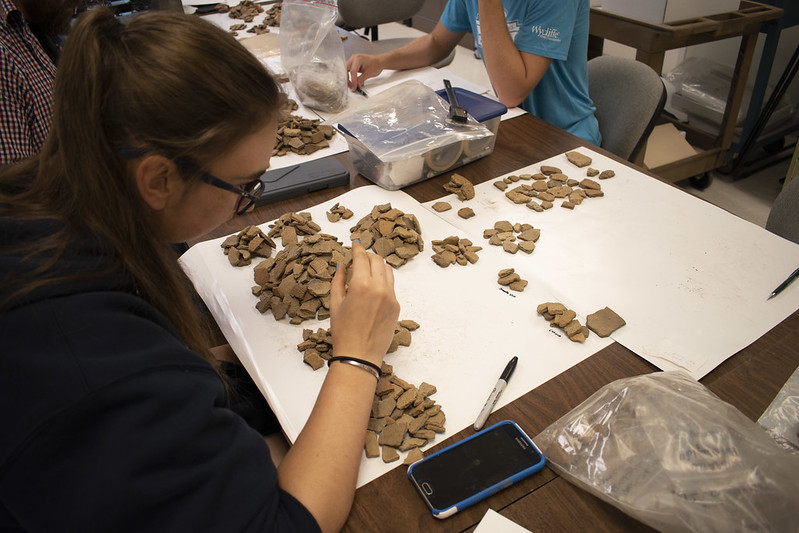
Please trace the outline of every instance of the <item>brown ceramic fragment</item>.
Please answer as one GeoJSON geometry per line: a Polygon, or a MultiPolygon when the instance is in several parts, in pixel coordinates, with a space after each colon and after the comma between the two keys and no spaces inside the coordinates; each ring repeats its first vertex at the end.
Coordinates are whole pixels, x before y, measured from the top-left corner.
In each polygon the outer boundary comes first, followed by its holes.
{"type": "MultiPolygon", "coordinates": [[[[318,233],[307,234],[300,242],[294,242],[298,227],[302,232],[313,231],[310,219],[299,218],[302,222],[295,226],[287,225],[289,220],[298,221],[288,216],[279,229],[283,239],[288,244],[272,258],[267,258],[253,269],[254,280],[258,285],[257,291],[252,291],[260,297],[256,307],[262,314],[271,309],[273,315],[278,321],[288,313],[291,323],[296,324],[310,318],[324,319],[329,317],[330,283],[338,265],[345,269],[351,260],[351,250],[342,246],[334,236],[318,233]]],[[[279,231],[277,222],[271,231],[279,231]]]]}
{"type": "Polygon", "coordinates": [[[508,287],[512,290],[519,292],[523,291],[526,287],[529,281],[521,279],[510,283],[508,287]]]}
{"type": "Polygon", "coordinates": [[[329,147],[329,141],[337,132],[332,126],[322,124],[320,119],[312,119],[290,114],[290,112],[298,108],[296,102],[287,98],[285,115],[278,121],[277,128],[276,143],[271,154],[277,157],[285,155],[291,151],[300,155],[309,155],[321,149],[329,147]]]}
{"type": "Polygon", "coordinates": [[[402,442],[397,448],[401,451],[406,451],[423,446],[427,443],[426,439],[416,437],[406,436],[402,442]]]}
{"type": "Polygon", "coordinates": [[[365,451],[366,457],[371,458],[378,457],[380,454],[380,449],[377,438],[377,434],[373,431],[367,430],[366,434],[365,443],[365,451]]]}
{"type": "Polygon", "coordinates": [[[565,153],[567,160],[578,167],[583,167],[587,166],[591,164],[592,160],[591,158],[579,152],[575,151],[570,151],[565,153]]]}
{"type": "Polygon", "coordinates": [[[475,212],[470,208],[468,207],[464,207],[466,208],[461,208],[457,213],[460,217],[464,219],[468,219],[475,216],[475,212]]]}
{"type": "Polygon", "coordinates": [[[531,200],[531,196],[526,195],[521,192],[517,190],[512,190],[505,193],[505,196],[515,204],[525,204],[531,200]]]}
{"type": "Polygon", "coordinates": [[[406,319],[404,320],[399,321],[399,325],[411,331],[413,331],[419,328],[421,326],[416,322],[412,320],[406,319]]]}
{"type": "Polygon", "coordinates": [[[266,258],[270,257],[276,246],[273,240],[262,232],[257,226],[252,225],[245,228],[237,234],[229,236],[222,242],[221,246],[229,261],[234,266],[245,266],[251,264],[253,257],[262,257],[266,258]]]}
{"type": "Polygon", "coordinates": [[[538,314],[542,315],[545,319],[549,321],[551,326],[561,328],[569,339],[574,342],[584,342],[588,335],[588,331],[586,327],[581,325],[576,318],[576,313],[557,302],[546,302],[538,305],[536,310],[538,314]]]}
{"type": "Polygon", "coordinates": [[[319,353],[312,349],[310,350],[306,350],[304,354],[303,361],[307,364],[312,367],[313,370],[316,370],[324,366],[324,361],[319,354],[319,353]]]}
{"type": "Polygon", "coordinates": [[[445,268],[452,264],[457,263],[461,265],[465,265],[469,263],[475,263],[478,259],[477,252],[483,248],[474,245],[469,239],[462,239],[456,236],[450,236],[442,240],[435,240],[431,242],[434,253],[430,258],[440,267],[445,268]]]}
{"type": "Polygon", "coordinates": [[[420,448],[415,448],[410,450],[403,462],[404,465],[410,465],[420,460],[424,457],[423,453],[420,448]]]}
{"type": "Polygon", "coordinates": [[[526,253],[531,253],[536,248],[534,243],[540,236],[540,230],[527,223],[512,224],[508,221],[503,220],[495,223],[493,228],[484,230],[483,233],[484,238],[488,238],[491,245],[502,246],[505,251],[514,255],[520,249],[526,253]]]}
{"type": "Polygon", "coordinates": [[[497,280],[500,285],[509,287],[512,290],[519,292],[523,291],[529,281],[521,279],[518,273],[515,272],[514,268],[507,268],[499,271],[497,280]]]}
{"type": "Polygon", "coordinates": [[[396,424],[387,425],[380,433],[378,440],[380,445],[385,446],[398,447],[402,442],[407,431],[407,424],[403,423],[394,423],[396,424]]]}
{"type": "Polygon", "coordinates": [[[608,307],[587,315],[586,326],[600,337],[606,337],[610,335],[617,329],[627,324],[621,317],[608,307]]]}
{"type": "Polygon", "coordinates": [[[553,320],[553,324],[561,328],[563,328],[570,322],[575,319],[576,315],[574,311],[569,309],[565,309],[562,313],[556,315],[555,319],[553,320]]]}
{"type": "Polygon", "coordinates": [[[606,170],[601,172],[598,176],[599,179],[607,179],[611,178],[615,176],[615,172],[612,170],[606,170]]]}
{"type": "Polygon", "coordinates": [[[353,216],[353,212],[345,207],[340,205],[341,204],[337,203],[325,214],[330,222],[336,222],[342,219],[347,220],[353,216]]]}
{"type": "Polygon", "coordinates": [[[448,192],[455,194],[462,202],[474,198],[475,195],[474,186],[469,180],[457,173],[453,173],[448,183],[444,185],[444,189],[448,192]]]}
{"type": "Polygon", "coordinates": [[[546,181],[535,181],[531,186],[534,191],[539,192],[543,192],[547,191],[548,187],[546,181]]]}
{"type": "Polygon", "coordinates": [[[544,165],[546,166],[541,166],[540,170],[541,174],[548,176],[554,173],[561,173],[561,170],[557,167],[552,166],[548,166],[544,165]]]}
{"type": "Polygon", "coordinates": [[[586,336],[581,332],[580,332],[568,337],[570,338],[569,339],[574,342],[578,342],[581,343],[585,342],[586,338],[586,336]]]}
{"type": "Polygon", "coordinates": [[[542,202],[542,207],[544,207],[544,202],[550,202],[550,203],[554,201],[556,197],[551,193],[547,191],[539,193],[538,198],[543,201],[542,202]]]}
{"type": "Polygon", "coordinates": [[[400,457],[398,452],[395,448],[388,446],[383,446],[381,452],[382,450],[382,459],[384,463],[390,463],[399,460],[400,457]]]}
{"type": "Polygon", "coordinates": [[[412,214],[407,214],[398,209],[392,208],[390,203],[374,206],[371,212],[350,229],[352,240],[358,239],[365,248],[372,248],[374,252],[381,256],[394,268],[398,268],[424,249],[424,244],[418,219],[412,214]]]}

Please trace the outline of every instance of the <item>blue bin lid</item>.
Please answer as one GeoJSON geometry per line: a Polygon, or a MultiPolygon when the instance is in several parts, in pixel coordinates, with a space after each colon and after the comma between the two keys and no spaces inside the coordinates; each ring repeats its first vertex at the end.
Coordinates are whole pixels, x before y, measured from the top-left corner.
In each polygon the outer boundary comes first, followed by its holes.
{"type": "MultiPolygon", "coordinates": [[[[459,106],[465,108],[469,114],[476,120],[481,123],[501,115],[507,112],[507,107],[499,102],[468,90],[457,87],[452,87],[458,102],[459,106]]],[[[448,103],[449,99],[445,89],[444,88],[435,92],[448,103]]]]}

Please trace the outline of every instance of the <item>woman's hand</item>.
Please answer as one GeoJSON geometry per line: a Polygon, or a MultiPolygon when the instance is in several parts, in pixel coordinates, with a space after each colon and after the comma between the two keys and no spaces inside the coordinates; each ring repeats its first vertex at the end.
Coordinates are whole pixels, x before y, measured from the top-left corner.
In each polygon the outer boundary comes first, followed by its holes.
{"type": "Polygon", "coordinates": [[[379,366],[391,342],[399,315],[400,307],[395,296],[393,270],[380,256],[366,251],[359,241],[353,241],[352,250],[352,274],[348,287],[345,287],[346,273],[344,268],[339,268],[333,279],[331,290],[331,330],[335,355],[357,357],[373,362],[379,366]]]}
{"type": "Polygon", "coordinates": [[[361,54],[354,54],[346,61],[346,67],[348,75],[348,85],[350,89],[355,90],[363,85],[366,80],[380,74],[385,69],[379,56],[375,55],[361,54]]]}
{"type": "MultiPolygon", "coordinates": [[[[343,526],[352,505],[367,426],[374,397],[376,383],[371,373],[340,363],[329,368],[313,410],[294,444],[283,459],[278,470],[279,485],[295,497],[313,514],[323,531],[339,531],[343,526]]],[[[359,242],[353,242],[350,283],[346,286],[347,271],[342,264],[334,276],[331,288],[331,328],[335,355],[356,357],[380,365],[393,337],[400,307],[395,297],[393,271],[380,256],[367,252],[359,242]]]]}

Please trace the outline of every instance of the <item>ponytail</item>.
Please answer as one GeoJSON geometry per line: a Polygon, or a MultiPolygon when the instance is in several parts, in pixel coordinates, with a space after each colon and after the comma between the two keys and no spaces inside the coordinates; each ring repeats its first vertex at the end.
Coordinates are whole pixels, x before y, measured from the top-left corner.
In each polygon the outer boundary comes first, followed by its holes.
{"type": "Polygon", "coordinates": [[[170,246],[160,240],[148,207],[141,198],[122,156],[116,152],[121,145],[141,148],[167,157],[189,159],[202,170],[241,140],[279,115],[285,96],[260,62],[228,33],[197,17],[168,12],[151,12],[138,15],[124,26],[107,9],[99,8],[85,12],[73,27],[61,56],[55,83],[52,130],[39,156],[0,174],[0,208],[14,216],[51,218],[64,222],[64,231],[30,244],[27,255],[51,258],[24,280],[5,280],[1,285],[0,311],[38,286],[59,281],[46,272],[79,234],[87,231],[109,245],[116,264],[143,298],[171,320],[189,346],[208,358],[206,335],[185,274],[180,269],[170,246]]]}

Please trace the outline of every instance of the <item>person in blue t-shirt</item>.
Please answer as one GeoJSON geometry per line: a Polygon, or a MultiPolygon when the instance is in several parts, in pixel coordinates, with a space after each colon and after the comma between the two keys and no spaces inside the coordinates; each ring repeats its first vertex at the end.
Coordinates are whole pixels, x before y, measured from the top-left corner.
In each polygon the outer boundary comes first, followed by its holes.
{"type": "Polygon", "coordinates": [[[363,85],[364,81],[379,74],[385,69],[405,70],[431,65],[448,56],[466,31],[472,31],[477,48],[483,58],[489,77],[500,102],[510,107],[517,106],[596,145],[600,144],[601,139],[592,101],[588,95],[587,52],[589,17],[589,0],[449,0],[441,17],[433,31],[396,50],[376,55],[354,54],[347,62],[349,85],[353,90],[363,85]]]}

